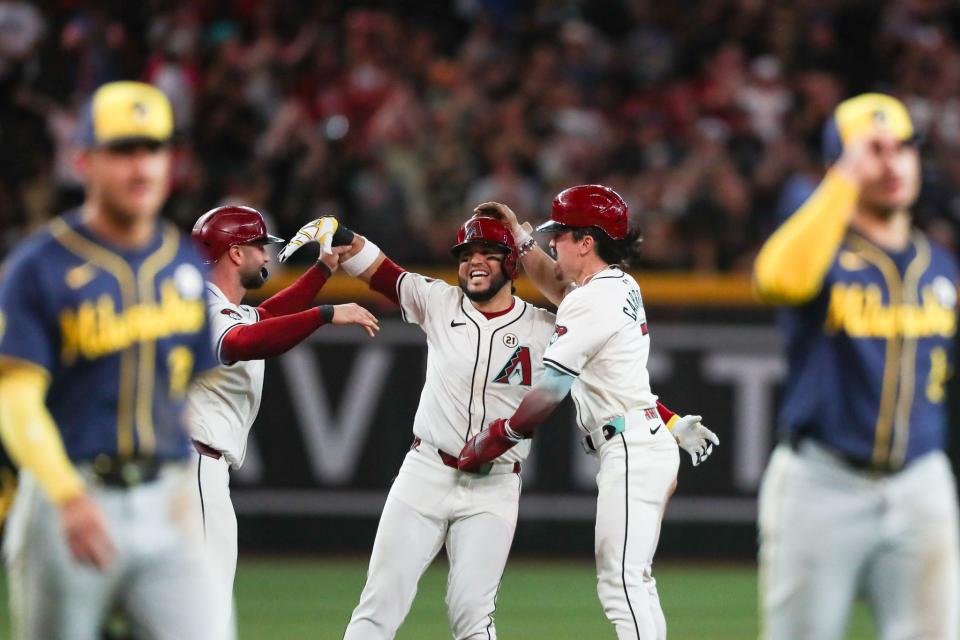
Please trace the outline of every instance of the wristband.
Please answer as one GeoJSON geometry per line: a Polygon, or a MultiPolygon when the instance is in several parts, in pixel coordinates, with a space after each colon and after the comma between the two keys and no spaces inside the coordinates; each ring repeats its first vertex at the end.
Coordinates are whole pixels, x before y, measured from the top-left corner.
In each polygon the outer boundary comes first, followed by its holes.
{"type": "Polygon", "coordinates": [[[320,316],[322,319],[324,324],[329,324],[332,322],[335,312],[334,306],[329,304],[328,304],[318,306],[320,316]]]}
{"type": "Polygon", "coordinates": [[[355,277],[361,274],[373,265],[380,253],[379,247],[365,237],[363,246],[357,254],[348,259],[341,262],[340,267],[349,275],[355,277]]]}
{"type": "Polygon", "coordinates": [[[518,256],[521,258],[533,250],[536,245],[536,240],[528,235],[528,239],[519,244],[518,245],[518,256]]]}
{"type": "Polygon", "coordinates": [[[512,440],[511,441],[519,443],[523,439],[522,435],[518,434],[511,429],[509,423],[509,419],[504,422],[504,432],[508,439],[512,440]]]}

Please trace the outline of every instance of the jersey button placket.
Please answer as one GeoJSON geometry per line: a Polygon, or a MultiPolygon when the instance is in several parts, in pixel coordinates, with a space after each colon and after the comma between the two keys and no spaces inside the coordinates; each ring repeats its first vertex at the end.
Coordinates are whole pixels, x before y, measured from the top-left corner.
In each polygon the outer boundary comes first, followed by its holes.
{"type": "Polygon", "coordinates": [[[474,403],[473,406],[473,416],[476,426],[475,431],[481,430],[486,427],[481,422],[484,416],[484,400],[483,396],[488,366],[488,356],[490,348],[491,331],[485,327],[480,328],[479,350],[477,362],[476,371],[473,382],[474,403]]]}

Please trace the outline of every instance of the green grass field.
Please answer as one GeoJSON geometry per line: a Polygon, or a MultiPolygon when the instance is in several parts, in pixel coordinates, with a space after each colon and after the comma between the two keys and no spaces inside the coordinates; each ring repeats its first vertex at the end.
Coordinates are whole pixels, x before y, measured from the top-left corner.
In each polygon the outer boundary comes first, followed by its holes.
{"type": "MultiPolygon", "coordinates": [[[[365,577],[366,559],[292,558],[243,558],[238,571],[236,590],[241,640],[339,639],[360,592],[365,577]]],[[[554,561],[514,560],[508,566],[501,588],[496,619],[499,637],[506,639],[541,640],[589,640],[615,637],[605,619],[595,593],[594,565],[582,560],[554,561]]],[[[757,637],[756,568],[750,565],[710,566],[682,564],[659,564],[655,569],[671,640],[745,640],[757,637]]],[[[446,578],[446,563],[438,560],[423,578],[413,609],[397,637],[401,640],[449,640],[444,601],[446,578]]],[[[864,640],[873,637],[867,617],[861,606],[854,615],[848,639],[864,640]]],[[[7,637],[9,626],[4,588],[0,620],[0,638],[7,637]]]]}

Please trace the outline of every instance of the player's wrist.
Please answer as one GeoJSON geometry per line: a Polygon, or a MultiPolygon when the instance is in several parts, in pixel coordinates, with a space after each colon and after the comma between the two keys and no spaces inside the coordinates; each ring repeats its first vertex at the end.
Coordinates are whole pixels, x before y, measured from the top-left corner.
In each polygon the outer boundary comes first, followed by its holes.
{"type": "Polygon", "coordinates": [[[318,313],[323,324],[329,324],[333,321],[336,311],[334,305],[326,304],[317,307],[318,313]]]}
{"type": "Polygon", "coordinates": [[[355,277],[363,273],[375,263],[380,254],[380,248],[374,243],[365,237],[363,244],[359,251],[352,256],[340,262],[340,267],[349,275],[355,277]]]}
{"type": "Polygon", "coordinates": [[[510,422],[508,418],[503,424],[503,432],[505,437],[509,440],[515,443],[519,443],[523,439],[523,435],[516,432],[510,427],[510,422]]]}

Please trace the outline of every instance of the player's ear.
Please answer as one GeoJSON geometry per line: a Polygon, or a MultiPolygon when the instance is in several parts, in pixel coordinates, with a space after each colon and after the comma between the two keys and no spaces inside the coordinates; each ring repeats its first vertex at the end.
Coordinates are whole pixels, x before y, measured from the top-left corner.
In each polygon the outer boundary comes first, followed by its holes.
{"type": "Polygon", "coordinates": [[[595,238],[590,234],[588,233],[583,236],[582,252],[581,255],[586,255],[590,253],[595,250],[596,243],[595,238]]]}
{"type": "Polygon", "coordinates": [[[232,245],[227,249],[227,254],[229,258],[235,265],[239,266],[243,261],[243,253],[240,245],[232,245]]]}

